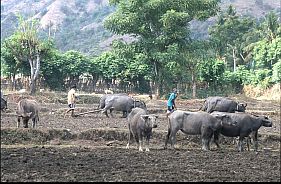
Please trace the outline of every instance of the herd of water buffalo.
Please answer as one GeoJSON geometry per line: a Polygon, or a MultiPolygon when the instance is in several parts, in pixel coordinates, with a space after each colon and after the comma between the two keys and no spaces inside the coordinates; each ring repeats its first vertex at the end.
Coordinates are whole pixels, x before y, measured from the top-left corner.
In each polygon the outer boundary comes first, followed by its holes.
{"type": "MultiPolygon", "coordinates": [[[[254,150],[257,151],[258,147],[258,131],[261,126],[270,127],[272,126],[272,121],[265,116],[259,116],[251,114],[245,112],[247,104],[239,103],[230,98],[217,96],[215,97],[207,97],[200,109],[196,112],[176,110],[167,117],[168,121],[168,129],[166,137],[164,149],[167,149],[168,141],[174,149],[176,141],[176,135],[179,130],[188,135],[201,135],[202,145],[202,150],[210,150],[210,142],[213,136],[214,142],[219,149],[219,141],[218,143],[219,135],[221,134],[228,137],[239,137],[238,148],[239,151],[243,151],[244,140],[246,137],[248,149],[249,149],[249,138],[252,137],[254,142],[254,150]]],[[[145,102],[136,100],[126,94],[107,94],[100,97],[99,110],[109,118],[107,111],[108,109],[113,118],[113,111],[119,111],[123,112],[123,117],[127,117],[129,131],[127,148],[129,148],[132,136],[138,145],[139,151],[143,151],[144,143],[146,141],[146,151],[149,151],[149,143],[152,133],[152,129],[157,127],[157,121],[158,115],[148,113],[145,102]]],[[[35,100],[23,99],[18,102],[16,111],[18,120],[17,127],[20,127],[20,122],[22,119],[24,128],[28,128],[28,121],[32,119],[32,127],[35,128],[37,123],[39,120],[39,105],[35,100]]],[[[7,101],[1,97],[1,110],[5,110],[7,107],[7,101]]]]}

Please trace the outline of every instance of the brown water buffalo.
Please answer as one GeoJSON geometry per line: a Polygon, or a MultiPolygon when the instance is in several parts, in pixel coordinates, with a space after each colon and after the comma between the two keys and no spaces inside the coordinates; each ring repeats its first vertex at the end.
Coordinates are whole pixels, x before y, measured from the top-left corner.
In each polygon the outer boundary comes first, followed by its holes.
{"type": "Polygon", "coordinates": [[[236,111],[241,112],[245,112],[247,104],[239,103],[229,98],[225,97],[222,97],[217,96],[213,97],[207,97],[203,105],[199,110],[205,111],[209,113],[212,113],[213,111],[226,112],[232,112],[232,113],[236,111]]]}
{"type": "Polygon", "coordinates": [[[202,143],[202,149],[206,151],[206,150],[210,150],[210,141],[213,135],[214,131],[219,130],[224,123],[228,124],[229,123],[233,123],[228,115],[218,115],[215,117],[208,113],[204,112],[191,112],[187,111],[175,110],[168,118],[168,132],[166,138],[164,149],[166,149],[168,141],[170,141],[173,149],[176,142],[176,134],[180,129],[183,133],[191,135],[201,135],[202,143]]]}
{"type": "Polygon", "coordinates": [[[39,107],[38,103],[34,100],[27,99],[23,99],[19,101],[17,105],[17,111],[16,111],[18,119],[17,126],[19,129],[21,117],[23,121],[23,124],[24,128],[28,128],[28,123],[29,119],[32,119],[32,128],[35,128],[36,125],[39,120],[39,107]]]}
{"type": "Polygon", "coordinates": [[[126,148],[129,149],[129,147],[132,135],[134,137],[138,145],[139,151],[143,151],[142,147],[143,143],[143,139],[145,136],[146,140],[146,151],[149,151],[149,141],[152,134],[152,128],[156,128],[157,126],[156,119],[157,121],[158,116],[156,115],[148,115],[146,110],[142,109],[143,108],[136,107],[135,109],[134,107],[128,116],[128,126],[129,130],[128,139],[128,143],[126,148]]]}
{"type": "MultiPolygon", "coordinates": [[[[258,149],[258,139],[257,141],[258,135],[258,131],[261,126],[270,127],[272,127],[272,121],[267,118],[269,117],[263,116],[258,116],[245,113],[226,113],[224,112],[223,114],[227,114],[231,119],[231,120],[236,123],[230,124],[226,124],[222,125],[222,127],[214,132],[214,141],[219,148],[218,138],[219,140],[219,134],[221,134],[228,137],[235,137],[239,136],[238,149],[239,151],[243,151],[244,138],[249,136],[251,133],[253,136],[254,146],[254,150],[257,151],[258,149]]],[[[222,112],[214,112],[210,114],[216,116],[220,114],[221,116],[222,112]]]]}

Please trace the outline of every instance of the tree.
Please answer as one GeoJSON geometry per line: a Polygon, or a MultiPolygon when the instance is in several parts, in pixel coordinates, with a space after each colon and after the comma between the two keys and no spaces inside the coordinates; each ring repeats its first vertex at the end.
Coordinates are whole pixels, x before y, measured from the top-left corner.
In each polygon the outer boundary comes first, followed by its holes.
{"type": "Polygon", "coordinates": [[[116,34],[124,35],[129,34],[135,36],[142,48],[142,52],[148,59],[150,66],[153,66],[154,76],[153,75],[156,85],[156,93],[159,97],[163,78],[165,75],[164,67],[167,62],[173,61],[175,60],[168,55],[173,55],[173,53],[169,53],[169,46],[176,45],[179,49],[188,42],[189,34],[189,22],[194,19],[203,20],[215,15],[218,9],[218,0],[192,0],[188,1],[184,0],[134,0],[130,1],[124,0],[111,0],[109,4],[118,6],[116,12],[107,17],[104,24],[105,28],[116,34]]]}
{"type": "Polygon", "coordinates": [[[218,92],[218,85],[220,85],[222,87],[223,80],[224,82],[223,75],[225,71],[225,65],[223,61],[217,59],[209,58],[210,59],[205,59],[204,61],[200,63],[198,67],[200,72],[200,76],[201,80],[205,81],[210,85],[212,89],[218,92]]]}
{"type": "Polygon", "coordinates": [[[95,91],[95,87],[97,82],[99,78],[102,74],[99,63],[97,57],[92,57],[91,59],[90,57],[89,64],[89,68],[85,71],[87,72],[92,76],[93,80],[92,86],[91,90],[94,91],[95,91]]]}
{"type": "Polygon", "coordinates": [[[138,90],[143,92],[146,90],[140,89],[145,80],[151,78],[151,71],[147,63],[147,59],[144,54],[138,52],[138,46],[133,44],[129,44],[119,41],[113,41],[112,48],[110,51],[105,52],[96,58],[95,57],[95,62],[99,71],[94,73],[100,73],[100,76],[106,81],[108,88],[111,81],[114,85],[117,79],[121,81],[122,85],[125,87],[132,83],[138,90]]]}
{"type": "MultiPolygon", "coordinates": [[[[5,41],[5,46],[13,56],[18,64],[24,62],[28,62],[30,67],[30,95],[34,95],[36,91],[36,81],[38,78],[40,69],[40,65],[41,61],[45,54],[47,54],[52,46],[52,40],[40,40],[38,34],[39,27],[38,23],[35,19],[25,20],[19,15],[18,17],[19,21],[19,25],[17,29],[12,36],[5,41]]],[[[15,69],[17,69],[19,65],[16,65],[15,69]]]]}
{"type": "Polygon", "coordinates": [[[80,52],[78,51],[70,50],[63,54],[64,71],[66,75],[66,78],[68,78],[68,84],[66,85],[70,86],[78,82],[79,81],[79,77],[83,74],[89,69],[90,65],[90,59],[80,52]]]}
{"type": "Polygon", "coordinates": [[[118,60],[123,62],[118,62],[123,66],[119,76],[117,77],[125,84],[133,84],[133,87],[134,85],[136,91],[143,93],[143,92],[147,93],[151,90],[149,85],[147,85],[147,80],[151,79],[152,73],[151,68],[148,63],[148,58],[142,53],[139,45],[134,43],[129,44],[119,41],[114,41],[112,45],[112,52],[118,60]]]}
{"type": "Polygon", "coordinates": [[[240,18],[236,13],[235,8],[231,5],[230,5],[227,10],[219,15],[217,22],[210,30],[211,41],[215,44],[218,51],[219,58],[223,58],[228,56],[228,54],[231,55],[233,60],[232,64],[233,68],[233,71],[235,71],[237,66],[238,60],[238,59],[243,60],[243,54],[242,56],[243,48],[241,47],[244,40],[245,38],[242,36],[248,33],[253,29],[254,23],[252,19],[248,17],[246,18],[240,18]],[[229,54],[229,50],[232,52],[229,54]]]}
{"type": "Polygon", "coordinates": [[[12,79],[13,82],[11,86],[11,90],[15,89],[15,76],[20,63],[18,62],[17,61],[9,51],[10,50],[6,47],[5,46],[5,41],[2,45],[1,43],[1,77],[3,76],[7,76],[12,79]]]}
{"type": "Polygon", "coordinates": [[[210,58],[214,57],[210,53],[210,47],[208,42],[206,41],[193,41],[188,45],[187,45],[181,54],[183,56],[182,57],[180,64],[182,69],[183,67],[185,71],[190,71],[191,75],[192,93],[192,97],[194,98],[196,97],[197,79],[199,73],[201,72],[202,68],[199,67],[202,66],[202,63],[210,63],[210,58]],[[206,58],[208,57],[209,59],[206,58]]]}
{"type": "Polygon", "coordinates": [[[55,90],[64,90],[65,88],[65,82],[64,82],[67,76],[66,69],[66,64],[64,59],[63,54],[58,51],[54,49],[55,50],[52,50],[48,57],[45,59],[44,60],[41,65],[41,71],[40,73],[44,79],[46,84],[50,89],[55,90]]]}

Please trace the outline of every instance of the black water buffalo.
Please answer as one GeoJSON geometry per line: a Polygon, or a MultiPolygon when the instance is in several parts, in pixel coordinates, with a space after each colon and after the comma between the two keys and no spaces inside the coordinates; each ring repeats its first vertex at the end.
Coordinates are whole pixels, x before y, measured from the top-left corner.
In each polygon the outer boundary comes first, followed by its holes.
{"type": "Polygon", "coordinates": [[[130,113],[133,108],[138,107],[145,109],[146,109],[146,105],[145,102],[133,99],[134,98],[127,96],[129,95],[110,95],[112,96],[108,96],[105,100],[105,105],[103,109],[102,108],[102,113],[105,113],[108,118],[107,110],[110,110],[110,113],[113,118],[113,113],[112,115],[113,110],[118,111],[122,111],[123,113],[123,117],[127,117],[128,113],[130,113]]]}
{"type": "MultiPolygon", "coordinates": [[[[243,151],[244,138],[249,136],[251,134],[253,135],[254,145],[254,150],[257,151],[258,149],[258,143],[257,141],[258,131],[261,126],[270,127],[272,127],[272,121],[267,118],[269,117],[263,116],[258,116],[245,113],[225,113],[223,114],[227,114],[231,118],[233,122],[236,122],[233,124],[224,124],[220,129],[215,131],[214,134],[214,140],[215,144],[219,147],[218,138],[219,140],[219,134],[221,134],[228,137],[235,137],[239,136],[238,149],[239,151],[243,151]]],[[[221,112],[214,112],[210,114],[215,116],[220,115],[223,113],[221,112]]]]}
{"type": "Polygon", "coordinates": [[[215,117],[208,113],[204,112],[192,112],[176,110],[168,117],[168,132],[166,138],[164,149],[166,149],[168,141],[170,140],[173,149],[176,142],[176,134],[180,129],[183,133],[191,135],[201,135],[202,143],[202,149],[205,150],[210,150],[210,141],[213,135],[214,131],[215,131],[221,128],[222,124],[227,123],[225,124],[232,123],[233,123],[227,115],[218,115],[215,117]]]}
{"type": "Polygon", "coordinates": [[[149,144],[150,138],[152,134],[152,128],[156,128],[157,126],[156,119],[157,121],[158,116],[156,115],[148,115],[146,110],[145,110],[141,108],[137,107],[132,109],[127,118],[128,118],[128,126],[129,130],[128,139],[128,143],[126,148],[129,149],[129,147],[132,135],[134,137],[138,145],[139,151],[143,151],[142,147],[143,143],[143,139],[145,136],[146,140],[146,151],[149,151],[149,144]]]}
{"type": "Polygon", "coordinates": [[[232,113],[236,111],[241,112],[245,112],[247,104],[239,103],[229,98],[225,97],[222,97],[217,96],[213,97],[207,97],[203,105],[199,110],[205,111],[209,113],[212,113],[213,111],[226,112],[232,112],[232,113]]]}
{"type": "Polygon", "coordinates": [[[35,128],[36,125],[39,120],[39,107],[38,103],[34,100],[27,99],[23,99],[19,101],[17,105],[17,111],[16,111],[18,119],[17,126],[19,129],[21,117],[23,121],[23,124],[24,128],[28,128],[28,123],[29,119],[32,119],[32,128],[35,128]]]}
{"type": "Polygon", "coordinates": [[[3,98],[1,96],[1,111],[5,111],[7,108],[7,101],[3,98]]]}

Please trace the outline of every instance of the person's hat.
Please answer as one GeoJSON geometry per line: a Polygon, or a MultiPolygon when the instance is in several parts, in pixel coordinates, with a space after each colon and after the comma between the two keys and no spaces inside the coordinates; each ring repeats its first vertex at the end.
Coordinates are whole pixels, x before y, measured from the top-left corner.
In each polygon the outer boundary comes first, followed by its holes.
{"type": "Polygon", "coordinates": [[[177,89],[175,87],[173,90],[174,93],[177,93],[177,89]]]}
{"type": "Polygon", "coordinates": [[[71,88],[77,88],[75,83],[71,88]]]}

